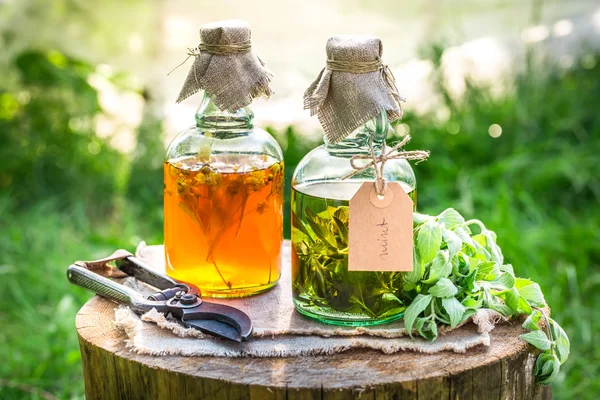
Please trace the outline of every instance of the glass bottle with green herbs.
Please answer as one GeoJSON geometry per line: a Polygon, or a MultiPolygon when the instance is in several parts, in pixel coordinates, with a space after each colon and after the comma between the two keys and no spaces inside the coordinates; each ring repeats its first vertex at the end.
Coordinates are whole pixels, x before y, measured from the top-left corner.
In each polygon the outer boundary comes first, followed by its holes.
{"type": "Polygon", "coordinates": [[[164,237],[167,274],[177,279],[195,284],[204,296],[221,297],[239,297],[259,293],[272,287],[280,278],[283,217],[283,159],[280,147],[271,135],[253,125],[253,114],[248,105],[257,94],[271,94],[268,85],[270,75],[249,48],[250,30],[248,25],[240,21],[225,21],[204,26],[200,31],[202,42],[194,54],[196,58],[179,100],[204,89],[204,97],[195,115],[195,125],[177,135],[168,147],[164,168],[164,237]]]}
{"type": "MultiPolygon", "coordinates": [[[[383,82],[381,69],[364,72],[367,63],[374,70],[380,55],[380,40],[372,37],[337,37],[330,38],[327,45],[328,66],[305,94],[305,105],[317,113],[325,131],[324,144],[309,152],[299,164],[293,174],[291,207],[292,229],[292,280],[294,305],[300,313],[326,323],[341,325],[359,326],[380,324],[400,318],[406,306],[399,300],[402,287],[402,272],[362,272],[348,271],[348,241],[349,201],[364,182],[374,182],[376,177],[375,169],[370,167],[357,171],[351,164],[352,156],[380,155],[390,128],[389,118],[400,118],[401,112],[387,85],[383,82]],[[373,114],[374,110],[376,115],[357,127],[347,120],[358,121],[373,114]],[[337,90],[335,98],[322,92],[337,90]],[[352,72],[352,62],[359,64],[355,69],[363,72],[352,72]],[[333,127],[326,122],[336,121],[333,127]],[[345,70],[338,70],[340,63],[345,70]],[[353,115],[347,114],[352,109],[353,115]]],[[[416,205],[416,182],[412,168],[405,159],[392,159],[385,162],[384,177],[387,182],[398,182],[416,205]]],[[[361,160],[356,162],[367,164],[369,160],[361,160]]]]}

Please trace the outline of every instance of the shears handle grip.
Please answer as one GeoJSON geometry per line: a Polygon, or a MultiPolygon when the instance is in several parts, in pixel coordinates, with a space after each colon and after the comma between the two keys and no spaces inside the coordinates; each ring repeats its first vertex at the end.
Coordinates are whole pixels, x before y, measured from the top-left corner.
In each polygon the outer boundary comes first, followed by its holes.
{"type": "Polygon", "coordinates": [[[153,308],[157,308],[157,304],[145,299],[136,291],[99,275],[80,265],[74,264],[67,269],[67,276],[70,282],[76,285],[94,292],[99,295],[115,302],[127,305],[136,311],[141,312],[148,311],[153,308]]]}

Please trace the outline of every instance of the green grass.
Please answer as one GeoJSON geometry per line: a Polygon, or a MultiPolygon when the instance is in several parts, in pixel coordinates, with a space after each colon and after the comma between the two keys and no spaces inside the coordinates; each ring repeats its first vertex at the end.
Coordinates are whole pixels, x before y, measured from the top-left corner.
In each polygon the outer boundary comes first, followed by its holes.
{"type": "Polygon", "coordinates": [[[0,201],[0,224],[3,233],[0,237],[0,291],[3,295],[0,301],[0,344],[0,360],[0,399],[39,397],[45,392],[61,398],[82,397],[83,385],[80,357],[74,323],[75,313],[87,299],[91,297],[90,293],[71,285],[66,278],[66,269],[71,262],[80,259],[92,259],[105,256],[118,247],[134,249],[141,235],[156,243],[161,239],[152,233],[156,229],[148,229],[132,220],[91,221],[87,215],[84,204],[74,204],[70,210],[58,210],[55,204],[43,203],[15,213],[7,209],[7,201],[0,201]]]}
{"type": "MultiPolygon", "coordinates": [[[[555,399],[594,399],[600,391],[600,336],[600,176],[597,162],[600,151],[600,56],[586,55],[568,72],[546,62],[543,69],[529,69],[505,80],[506,93],[493,97],[489,89],[468,81],[468,92],[460,98],[447,91],[439,63],[440,48],[432,47],[428,54],[436,67],[432,79],[443,108],[449,111],[449,118],[441,120],[434,115],[407,114],[403,122],[414,137],[408,149],[430,149],[431,159],[416,166],[420,211],[434,214],[452,206],[468,218],[475,217],[497,232],[499,245],[519,276],[530,277],[541,284],[554,316],[571,338],[572,353],[553,388],[555,399]],[[503,134],[498,138],[489,137],[488,127],[499,123],[503,134]]],[[[95,92],[86,85],[86,76],[92,68],[66,58],[56,64],[56,53],[51,58],[39,53],[28,53],[14,63],[23,78],[18,93],[0,89],[0,159],[9,161],[0,164],[0,309],[0,398],[83,397],[83,382],[74,320],[76,312],[91,294],[70,285],[65,276],[66,267],[75,260],[101,257],[120,247],[132,250],[141,239],[158,244],[162,239],[161,164],[148,161],[149,156],[163,152],[158,135],[160,124],[150,120],[140,128],[147,150],[131,160],[111,150],[88,126],[98,108],[95,92]],[[92,156],[86,148],[90,141],[98,141],[103,151],[92,156]]],[[[289,177],[301,157],[318,143],[306,142],[291,128],[284,132],[273,132],[285,150],[287,187],[289,194],[289,177]]],[[[290,235],[286,212],[286,236],[290,235]]]]}

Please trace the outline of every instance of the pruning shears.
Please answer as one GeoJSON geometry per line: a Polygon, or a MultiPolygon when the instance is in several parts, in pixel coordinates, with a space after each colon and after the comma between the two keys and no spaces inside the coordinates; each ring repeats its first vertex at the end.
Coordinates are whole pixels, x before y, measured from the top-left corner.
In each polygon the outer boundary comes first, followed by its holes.
{"type": "Polygon", "coordinates": [[[252,324],[249,316],[240,310],[230,306],[203,301],[197,288],[193,285],[175,280],[154,270],[147,264],[126,250],[118,250],[110,256],[96,261],[77,261],[68,268],[67,275],[71,283],[89,290],[112,301],[129,306],[135,313],[142,314],[153,309],[166,315],[170,315],[180,321],[183,325],[220,338],[232,340],[238,342],[247,341],[252,335],[252,324]],[[135,290],[120,284],[109,278],[122,278],[130,276],[157,289],[157,292],[147,297],[135,290]]]}

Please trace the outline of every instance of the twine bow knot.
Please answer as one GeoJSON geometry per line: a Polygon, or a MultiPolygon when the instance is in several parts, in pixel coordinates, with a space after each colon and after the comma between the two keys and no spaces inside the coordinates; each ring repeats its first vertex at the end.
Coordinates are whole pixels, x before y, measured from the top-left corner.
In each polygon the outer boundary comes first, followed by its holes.
{"type": "Polygon", "coordinates": [[[411,137],[407,134],[402,141],[390,148],[384,144],[383,148],[380,154],[376,156],[373,144],[373,138],[371,135],[370,146],[370,155],[355,155],[351,158],[350,163],[354,171],[341,178],[343,180],[347,179],[373,166],[376,174],[375,187],[376,193],[381,196],[385,194],[386,182],[384,176],[384,167],[387,160],[396,159],[416,160],[423,161],[429,157],[429,151],[418,150],[410,151],[398,150],[410,141],[411,137]],[[356,165],[357,160],[372,160],[364,165],[356,165]]]}

